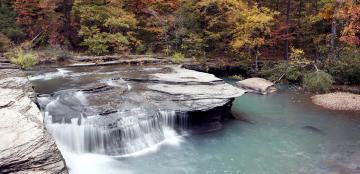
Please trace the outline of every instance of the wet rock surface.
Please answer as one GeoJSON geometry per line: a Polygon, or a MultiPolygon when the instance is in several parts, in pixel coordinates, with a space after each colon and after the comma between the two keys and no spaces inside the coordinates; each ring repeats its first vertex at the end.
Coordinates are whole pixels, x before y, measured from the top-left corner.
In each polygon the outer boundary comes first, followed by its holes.
{"type": "Polygon", "coordinates": [[[234,98],[242,95],[244,90],[231,86],[220,79],[210,74],[185,69],[175,66],[171,66],[130,67],[126,66],[117,68],[115,67],[104,69],[94,67],[88,68],[82,72],[77,72],[67,68],[68,73],[58,77],[57,72],[48,72],[54,74],[53,79],[48,79],[49,75],[38,75],[35,74],[29,78],[33,79],[37,92],[43,94],[47,94],[51,99],[58,98],[60,103],[66,103],[72,106],[71,109],[76,109],[75,105],[85,105],[91,107],[86,107],[91,114],[90,115],[114,108],[121,109],[125,108],[129,109],[147,105],[161,110],[175,110],[183,112],[196,111],[205,111],[219,106],[223,106],[234,98]],[[50,86],[54,84],[54,88],[50,87],[43,89],[45,80],[50,86]],[[87,101],[82,104],[78,98],[84,97],[87,101]],[[92,112],[90,110],[95,108],[96,111],[92,112]],[[43,79],[37,78],[43,76],[43,79]]]}
{"type": "Polygon", "coordinates": [[[42,114],[34,102],[34,94],[29,81],[24,72],[17,69],[0,69],[0,136],[0,173],[63,173],[67,173],[63,159],[54,141],[44,128],[42,114]]]}
{"type": "MultiPolygon", "coordinates": [[[[68,140],[62,139],[65,135],[57,134],[62,124],[68,125],[68,130],[77,129],[84,132],[82,136],[84,141],[80,143],[82,148],[71,147],[77,151],[87,151],[112,155],[122,155],[135,152],[156,143],[160,143],[166,136],[165,132],[167,128],[178,132],[204,132],[217,130],[222,127],[221,122],[222,118],[230,115],[231,104],[234,98],[242,95],[245,91],[226,83],[213,75],[168,65],[169,66],[123,66],[89,67],[46,70],[45,72],[33,73],[30,78],[35,86],[38,96],[39,104],[46,114],[48,128],[54,132],[55,137],[59,137],[60,141],[66,144],[71,144],[68,140]]],[[[75,134],[69,132],[70,136],[75,134]]]]}

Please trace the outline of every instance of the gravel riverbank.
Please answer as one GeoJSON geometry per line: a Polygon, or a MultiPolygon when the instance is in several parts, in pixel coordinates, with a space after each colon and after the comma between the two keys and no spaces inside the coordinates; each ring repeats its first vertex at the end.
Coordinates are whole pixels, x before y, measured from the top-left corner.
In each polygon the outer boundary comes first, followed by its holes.
{"type": "Polygon", "coordinates": [[[319,95],[316,95],[312,97],[312,101],[317,105],[330,109],[335,110],[341,110],[356,111],[360,111],[360,95],[346,92],[336,92],[332,93],[319,95]]]}

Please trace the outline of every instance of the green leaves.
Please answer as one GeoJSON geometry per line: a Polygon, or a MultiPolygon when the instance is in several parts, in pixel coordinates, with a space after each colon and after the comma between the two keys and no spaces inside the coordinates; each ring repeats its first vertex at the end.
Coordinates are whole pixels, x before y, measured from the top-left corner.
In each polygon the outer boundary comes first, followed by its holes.
{"type": "Polygon", "coordinates": [[[133,39],[130,31],[134,29],[137,25],[137,21],[134,15],[126,11],[122,7],[122,2],[120,1],[99,2],[95,3],[91,2],[85,2],[78,0],[75,4],[73,11],[73,15],[75,15],[79,18],[78,21],[80,25],[80,29],[78,34],[82,39],[81,45],[85,46],[89,53],[100,55],[111,53],[121,53],[128,50],[128,46],[132,43],[128,42],[133,39]]]}
{"type": "Polygon", "coordinates": [[[12,8],[10,0],[0,0],[0,33],[3,33],[5,36],[14,41],[18,40],[23,38],[25,34],[24,34],[22,30],[18,24],[16,24],[16,19],[17,15],[13,8],[12,8]]]}
{"type": "Polygon", "coordinates": [[[325,93],[330,91],[331,86],[334,82],[332,76],[329,74],[323,71],[317,71],[315,72],[309,73],[304,76],[304,82],[303,82],[305,89],[312,92],[321,93],[325,93]]]}
{"type": "Polygon", "coordinates": [[[177,52],[172,55],[172,60],[173,62],[178,64],[179,63],[183,62],[183,61],[185,57],[182,53],[179,53],[177,52]]]}
{"type": "Polygon", "coordinates": [[[102,32],[92,35],[91,37],[87,37],[82,43],[83,45],[88,47],[90,53],[97,54],[95,55],[100,55],[111,52],[110,51],[110,50],[114,52],[120,52],[125,49],[128,45],[129,43],[126,37],[121,34],[122,33],[116,33],[112,34],[110,33],[102,32]]]}
{"type": "Polygon", "coordinates": [[[24,69],[28,69],[32,67],[38,63],[38,56],[35,54],[28,52],[27,52],[23,49],[19,47],[5,53],[5,57],[9,59],[11,62],[12,63],[17,65],[21,68],[24,69]]]}

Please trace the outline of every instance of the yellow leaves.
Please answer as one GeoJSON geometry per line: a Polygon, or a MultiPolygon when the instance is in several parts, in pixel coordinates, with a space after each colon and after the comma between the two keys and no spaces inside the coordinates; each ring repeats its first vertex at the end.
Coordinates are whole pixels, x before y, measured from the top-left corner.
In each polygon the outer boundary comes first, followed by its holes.
{"type": "Polygon", "coordinates": [[[333,18],[334,12],[334,6],[331,4],[326,4],[323,9],[318,13],[320,14],[318,14],[320,18],[327,20],[331,20],[333,18]]]}
{"type": "Polygon", "coordinates": [[[273,19],[277,12],[273,12],[266,8],[258,8],[255,4],[255,6],[243,10],[242,13],[233,16],[236,20],[236,24],[234,30],[233,28],[234,38],[232,42],[231,41],[231,46],[236,50],[245,47],[252,48],[266,44],[265,43],[265,38],[270,31],[270,27],[272,24],[273,19]]]}
{"type": "Polygon", "coordinates": [[[289,47],[291,48],[290,58],[289,56],[290,59],[289,63],[292,64],[303,64],[307,65],[311,63],[311,61],[310,61],[305,57],[305,53],[302,49],[298,49],[293,47],[289,47]]]}
{"type": "Polygon", "coordinates": [[[244,47],[245,44],[248,43],[248,40],[244,39],[235,39],[231,44],[231,45],[234,49],[238,49],[244,47]]]}

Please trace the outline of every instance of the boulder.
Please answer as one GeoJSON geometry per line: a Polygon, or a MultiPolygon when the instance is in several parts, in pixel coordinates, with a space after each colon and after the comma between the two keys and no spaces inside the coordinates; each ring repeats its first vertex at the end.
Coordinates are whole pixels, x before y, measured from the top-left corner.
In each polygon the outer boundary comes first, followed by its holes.
{"type": "Polygon", "coordinates": [[[64,174],[67,173],[64,160],[53,139],[44,128],[42,115],[38,107],[34,102],[34,94],[30,84],[24,73],[22,71],[14,69],[2,69],[0,72],[0,124],[0,173],[42,173],[47,174],[60,173],[64,174]]]}
{"type": "Polygon", "coordinates": [[[176,132],[186,131],[199,133],[218,130],[222,128],[222,120],[230,115],[231,106],[234,98],[241,96],[245,91],[229,84],[211,74],[184,69],[177,66],[158,66],[122,66],[88,67],[80,72],[78,68],[67,68],[68,73],[62,77],[46,78],[42,79],[36,77],[47,77],[46,73],[55,73],[49,72],[33,76],[33,83],[38,93],[39,104],[46,113],[48,129],[61,144],[65,144],[76,152],[88,152],[119,156],[136,152],[152,145],[160,143],[164,140],[166,129],[170,128],[176,132]],[[55,88],[48,89],[50,84],[57,84],[55,88]],[[59,127],[62,125],[69,128],[59,127]]]}
{"type": "Polygon", "coordinates": [[[256,93],[264,95],[277,91],[276,90],[275,86],[274,88],[274,83],[265,79],[261,78],[250,78],[240,81],[239,81],[235,84],[240,88],[246,90],[247,92],[256,93]]]}

